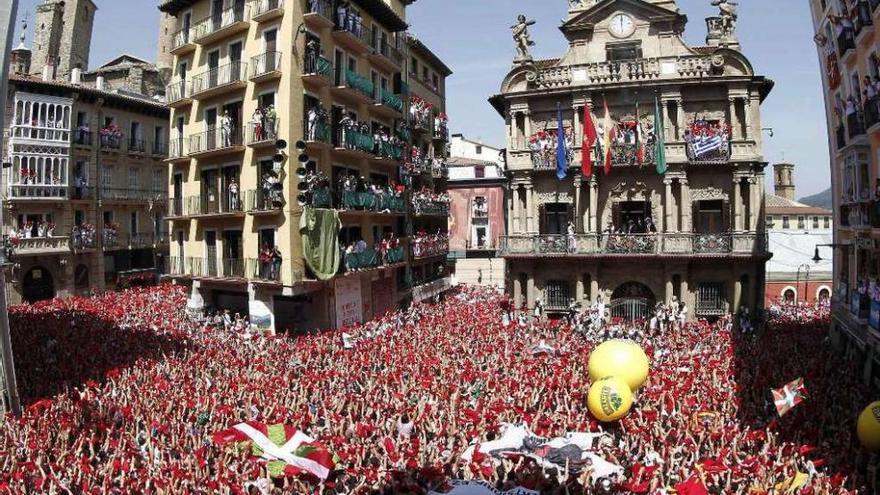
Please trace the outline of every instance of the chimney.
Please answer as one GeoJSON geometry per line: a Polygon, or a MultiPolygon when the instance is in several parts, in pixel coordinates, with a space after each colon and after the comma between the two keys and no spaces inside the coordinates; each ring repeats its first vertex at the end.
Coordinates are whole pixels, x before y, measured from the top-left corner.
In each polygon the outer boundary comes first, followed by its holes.
{"type": "Polygon", "coordinates": [[[100,75],[98,75],[96,79],[96,89],[103,91],[105,90],[105,81],[104,76],[100,75]]]}
{"type": "Polygon", "coordinates": [[[776,195],[795,202],[795,196],[796,194],[793,176],[795,165],[788,163],[778,163],[773,165],[774,173],[774,191],[776,195]]]}
{"type": "Polygon", "coordinates": [[[73,68],[71,72],[71,84],[77,85],[81,84],[81,74],[82,72],[80,68],[73,68]]]}
{"type": "Polygon", "coordinates": [[[54,67],[50,65],[46,65],[43,67],[42,74],[42,81],[51,81],[52,77],[52,73],[54,72],[54,67]]]}

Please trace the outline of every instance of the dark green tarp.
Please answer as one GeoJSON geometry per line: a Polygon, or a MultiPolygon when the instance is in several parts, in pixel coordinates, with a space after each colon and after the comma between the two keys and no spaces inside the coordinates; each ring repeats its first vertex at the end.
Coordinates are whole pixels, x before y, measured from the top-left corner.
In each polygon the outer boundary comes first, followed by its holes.
{"type": "Polygon", "coordinates": [[[305,207],[300,222],[300,232],[302,236],[303,256],[307,265],[319,280],[329,280],[335,276],[339,268],[341,254],[339,248],[339,235],[341,224],[337,210],[305,207]]]}

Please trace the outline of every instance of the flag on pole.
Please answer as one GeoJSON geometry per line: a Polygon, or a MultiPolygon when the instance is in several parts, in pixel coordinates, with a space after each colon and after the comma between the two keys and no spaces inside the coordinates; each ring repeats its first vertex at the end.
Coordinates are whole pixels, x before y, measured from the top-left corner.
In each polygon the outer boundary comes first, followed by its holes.
{"type": "Polygon", "coordinates": [[[596,128],[591,115],[591,110],[589,104],[585,104],[584,109],[584,137],[582,145],[582,176],[591,178],[593,165],[592,162],[592,148],[598,138],[596,128]]]}
{"type": "Polygon", "coordinates": [[[271,477],[309,475],[324,481],[335,468],[336,458],[325,447],[315,442],[312,438],[293,427],[279,424],[269,426],[256,421],[248,421],[236,425],[229,429],[214,433],[212,437],[215,444],[222,445],[233,443],[240,449],[249,449],[253,457],[261,458],[267,461],[269,472],[271,477]]]}
{"type": "Polygon", "coordinates": [[[603,159],[604,171],[606,176],[611,174],[612,157],[611,148],[613,128],[611,118],[607,103],[607,100],[604,100],[604,119],[603,126],[604,130],[603,149],[604,154],[603,159]]]}
{"type": "Polygon", "coordinates": [[[642,129],[638,101],[636,101],[635,118],[635,133],[636,155],[637,162],[640,167],[644,165],[645,157],[645,147],[644,138],[642,134],[642,129]]]}
{"type": "Polygon", "coordinates": [[[556,161],[557,163],[557,176],[559,180],[564,180],[567,174],[568,156],[565,135],[565,131],[562,116],[562,111],[559,103],[557,103],[557,118],[558,122],[557,139],[556,161]]]}
{"type": "Polygon", "coordinates": [[[665,153],[665,127],[659,102],[659,99],[655,97],[655,123],[654,127],[655,139],[655,160],[656,170],[659,175],[665,175],[667,169],[667,165],[665,153]]]}
{"type": "Polygon", "coordinates": [[[772,390],[773,397],[775,406],[780,417],[784,415],[797,405],[804,401],[807,396],[806,389],[804,383],[803,378],[799,378],[787,384],[783,388],[772,390]]]}

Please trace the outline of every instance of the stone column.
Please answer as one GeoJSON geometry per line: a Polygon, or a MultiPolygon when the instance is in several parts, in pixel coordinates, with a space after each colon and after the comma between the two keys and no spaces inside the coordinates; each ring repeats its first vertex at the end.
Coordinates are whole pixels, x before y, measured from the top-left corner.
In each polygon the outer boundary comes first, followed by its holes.
{"type": "Polygon", "coordinates": [[[573,140],[576,147],[578,143],[578,139],[582,139],[583,134],[581,131],[581,115],[583,111],[583,106],[579,107],[573,105],[573,114],[572,127],[574,135],[573,136],[573,140]]]}
{"type": "Polygon", "coordinates": [[[590,299],[593,303],[597,300],[599,293],[598,270],[591,271],[590,295],[590,299]]]}
{"type": "Polygon", "coordinates": [[[683,98],[679,98],[675,100],[676,106],[676,140],[681,142],[684,138],[683,133],[685,118],[683,106],[683,98]]]}
{"type": "Polygon", "coordinates": [[[732,204],[733,230],[736,231],[743,231],[742,222],[742,215],[741,208],[742,210],[741,191],[741,177],[734,177],[733,182],[733,197],[732,204]]]}
{"type": "Polygon", "coordinates": [[[523,142],[526,143],[531,135],[532,134],[531,129],[531,111],[527,110],[522,111],[524,118],[524,131],[523,142]]]}
{"type": "Polygon", "coordinates": [[[692,224],[692,213],[693,205],[692,205],[688,179],[686,178],[679,178],[681,191],[681,203],[680,207],[681,211],[681,231],[689,233],[693,231],[692,224]]]}
{"type": "MultiPolygon", "coordinates": [[[[752,100],[751,96],[744,98],[744,107],[745,129],[745,140],[751,140],[753,135],[752,128],[752,100]]],[[[760,129],[758,132],[760,133],[760,129]]]]}
{"type": "Polygon", "coordinates": [[[665,293],[665,301],[667,305],[671,304],[674,293],[674,287],[672,279],[672,274],[666,272],[665,293]]]}
{"type": "Polygon", "coordinates": [[[672,212],[673,214],[672,206],[674,203],[672,188],[672,179],[667,178],[663,180],[665,187],[665,195],[664,214],[665,220],[663,230],[665,232],[672,232],[672,212]]]}
{"type": "Polygon", "coordinates": [[[584,279],[583,274],[577,272],[576,289],[576,301],[583,301],[585,292],[584,279]]]}
{"type": "Polygon", "coordinates": [[[758,182],[757,178],[753,176],[748,178],[749,200],[749,215],[748,230],[752,232],[757,231],[758,215],[758,190],[757,188],[758,182]]]}
{"type": "Polygon", "coordinates": [[[576,176],[573,181],[574,190],[575,194],[574,201],[574,217],[575,229],[577,233],[583,233],[583,228],[581,220],[582,219],[581,210],[581,180],[580,176],[576,176]]]}
{"type": "Polygon", "coordinates": [[[517,309],[521,308],[523,302],[522,285],[521,280],[518,273],[514,271],[513,276],[513,296],[515,308],[517,309]]]}
{"type": "Polygon", "coordinates": [[[600,228],[598,221],[598,182],[594,174],[590,181],[590,231],[599,234],[600,228]]]}
{"type": "Polygon", "coordinates": [[[535,282],[534,273],[531,267],[529,267],[527,277],[526,299],[528,308],[533,309],[535,305],[536,294],[535,287],[535,282]]]}
{"type": "Polygon", "coordinates": [[[507,206],[507,235],[513,235],[515,231],[514,227],[515,225],[515,210],[516,192],[516,188],[514,184],[510,184],[508,188],[507,201],[508,201],[507,206]]]}
{"type": "Polygon", "coordinates": [[[529,233],[535,232],[534,225],[534,192],[532,184],[525,184],[526,204],[526,210],[525,214],[526,222],[525,231],[529,233]]]}
{"type": "Polygon", "coordinates": [[[687,302],[689,306],[689,317],[693,318],[695,314],[695,301],[692,303],[689,296],[689,290],[687,278],[687,272],[681,274],[681,279],[679,291],[680,295],[680,300],[687,302]]]}
{"type": "Polygon", "coordinates": [[[740,139],[740,126],[736,122],[736,98],[730,95],[728,99],[729,105],[729,124],[732,130],[732,139],[740,139]]]}
{"type": "MultiPolygon", "coordinates": [[[[661,120],[663,127],[665,143],[672,140],[669,132],[668,107],[668,100],[661,100],[661,120]]],[[[655,122],[655,133],[657,125],[655,122]]]]}
{"type": "Polygon", "coordinates": [[[733,287],[733,296],[731,301],[732,307],[732,313],[736,314],[738,311],[742,303],[742,284],[736,268],[733,271],[734,282],[733,287]]]}

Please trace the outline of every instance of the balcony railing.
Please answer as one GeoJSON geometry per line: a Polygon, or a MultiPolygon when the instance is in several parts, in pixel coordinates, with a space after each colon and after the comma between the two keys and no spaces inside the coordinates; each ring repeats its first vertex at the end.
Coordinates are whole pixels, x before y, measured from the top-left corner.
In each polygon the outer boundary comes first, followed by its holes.
{"type": "Polygon", "coordinates": [[[423,238],[415,237],[412,242],[412,255],[414,259],[418,259],[444,255],[448,254],[449,248],[448,238],[443,239],[423,238]]]}
{"type": "Polygon", "coordinates": [[[183,137],[178,137],[180,138],[175,138],[170,141],[169,152],[168,154],[169,158],[180,158],[185,157],[189,155],[189,146],[190,140],[183,137]]]}
{"type": "Polygon", "coordinates": [[[405,201],[402,197],[389,194],[377,194],[370,192],[342,191],[340,201],[337,205],[340,209],[346,210],[367,211],[394,213],[406,213],[406,205],[405,201]]]}
{"type": "Polygon", "coordinates": [[[168,155],[168,143],[165,141],[153,141],[151,144],[151,154],[158,156],[162,156],[163,157],[168,155]]]}
{"type": "Polygon", "coordinates": [[[281,272],[283,260],[276,259],[254,258],[248,258],[246,261],[246,273],[248,278],[265,282],[276,283],[281,281],[281,272]]]}
{"type": "Polygon", "coordinates": [[[178,101],[190,98],[192,94],[192,87],[190,81],[186,80],[178,80],[166,85],[165,91],[166,95],[166,101],[169,105],[178,101]]]}
{"type": "Polygon", "coordinates": [[[310,124],[308,118],[304,118],[303,127],[305,131],[305,141],[311,143],[322,143],[329,144],[331,141],[331,128],[329,124],[323,121],[317,120],[310,124]]]}
{"type": "Polygon", "coordinates": [[[284,5],[284,0],[252,0],[250,7],[250,13],[252,18],[257,18],[274,10],[283,9],[284,5]]]}
{"type": "Polygon", "coordinates": [[[151,201],[164,201],[167,197],[167,192],[149,189],[131,188],[119,188],[101,187],[100,191],[102,199],[111,200],[151,201]]]}
{"type": "Polygon", "coordinates": [[[500,239],[500,253],[504,256],[539,256],[546,255],[569,256],[634,255],[763,255],[767,253],[767,234],[747,233],[658,233],[656,234],[609,234],[565,235],[537,235],[507,236],[500,239]]]}
{"type": "Polygon", "coordinates": [[[247,70],[246,63],[241,61],[235,61],[209,70],[195,76],[191,80],[191,90],[193,96],[222,86],[244,81],[247,70]]]}
{"type": "Polygon", "coordinates": [[[350,70],[347,70],[341,73],[343,80],[339,82],[338,86],[343,86],[354,90],[366,97],[370,99],[374,99],[374,85],[371,80],[361,76],[355,72],[350,70]]]}
{"type": "Polygon", "coordinates": [[[307,9],[306,14],[318,14],[332,22],[334,19],[333,6],[333,2],[329,0],[311,0],[307,2],[307,9]]]}
{"type": "Polygon", "coordinates": [[[128,245],[131,247],[141,248],[144,247],[150,247],[154,245],[156,241],[157,237],[154,233],[129,233],[128,236],[128,245]]]}
{"type": "Polygon", "coordinates": [[[8,195],[9,199],[66,199],[68,196],[68,186],[65,184],[48,184],[44,185],[38,184],[10,184],[8,187],[8,195]]]}
{"type": "Polygon", "coordinates": [[[68,236],[53,236],[50,237],[15,238],[11,240],[15,250],[16,254],[40,253],[54,251],[65,251],[71,249],[71,238],[68,236]]]}
{"type": "Polygon", "coordinates": [[[395,264],[403,262],[405,253],[402,247],[399,246],[388,250],[384,255],[375,249],[367,249],[360,253],[346,253],[343,257],[343,263],[339,271],[350,272],[354,272],[378,268],[382,266],[395,264]]]}
{"type": "Polygon", "coordinates": [[[853,139],[858,136],[865,134],[865,127],[863,121],[861,112],[855,112],[847,115],[847,127],[848,135],[849,139],[853,139]]]}
{"type": "Polygon", "coordinates": [[[110,135],[104,134],[106,135],[100,135],[99,138],[100,146],[102,150],[117,150],[121,149],[124,139],[122,136],[110,135]]]}
{"type": "Polygon", "coordinates": [[[230,7],[214,13],[210,16],[201,20],[194,25],[192,29],[193,30],[192,37],[193,41],[198,42],[204,38],[224,29],[236,23],[247,21],[247,8],[243,3],[239,5],[234,5],[230,7]]]}
{"type": "Polygon", "coordinates": [[[183,202],[184,198],[180,197],[172,197],[168,199],[168,208],[167,213],[168,217],[179,217],[184,216],[183,202]]]}
{"type": "Polygon", "coordinates": [[[198,196],[191,196],[184,199],[182,206],[182,216],[212,215],[227,214],[237,214],[244,211],[243,199],[240,194],[234,195],[228,192],[221,193],[215,192],[206,192],[198,196]]]}
{"type": "Polygon", "coordinates": [[[396,161],[400,162],[403,158],[403,149],[401,146],[394,144],[390,142],[380,142],[378,148],[378,152],[376,156],[384,159],[396,161]]]}
{"type": "Polygon", "coordinates": [[[424,215],[449,216],[449,202],[443,201],[435,201],[413,200],[413,207],[415,215],[424,215]]]}
{"type": "Polygon", "coordinates": [[[277,211],[283,208],[284,204],[283,193],[283,189],[276,189],[262,188],[264,189],[250,190],[246,191],[245,197],[245,202],[248,212],[262,212],[277,211]]]}
{"type": "Polygon", "coordinates": [[[385,106],[397,112],[402,113],[404,104],[402,99],[391,91],[383,88],[380,92],[380,103],[385,106]]]}
{"type": "Polygon", "coordinates": [[[173,34],[172,45],[172,50],[175,50],[186,45],[190,43],[192,39],[192,29],[188,27],[179,30],[173,34]]]}
{"type": "Polygon", "coordinates": [[[351,16],[348,16],[347,21],[341,24],[337,22],[334,28],[334,31],[339,32],[346,33],[355,39],[366,48],[370,47],[371,43],[368,31],[361,21],[353,20],[351,16]]]}
{"type": "Polygon", "coordinates": [[[95,187],[82,185],[83,186],[73,186],[72,191],[71,199],[78,200],[93,200],[95,197],[95,187]]]}
{"type": "Polygon", "coordinates": [[[147,144],[146,140],[133,138],[128,139],[128,151],[132,153],[146,153],[147,149],[147,144]]]}
{"type": "Polygon", "coordinates": [[[282,52],[273,51],[269,51],[251,58],[251,69],[250,78],[257,78],[273,72],[281,70],[282,56],[282,52]]]}
{"type": "Polygon", "coordinates": [[[341,147],[351,150],[359,151],[372,154],[375,148],[375,142],[372,135],[362,132],[354,128],[341,128],[339,131],[341,147]]]}
{"type": "Polygon", "coordinates": [[[201,153],[233,147],[242,145],[242,134],[240,129],[225,129],[218,127],[213,127],[204,132],[189,136],[189,154],[201,153]]]}
{"type": "Polygon", "coordinates": [[[307,54],[304,59],[304,66],[303,75],[317,75],[322,77],[328,81],[332,81],[333,77],[333,70],[334,66],[332,61],[320,55],[307,54]]]}
{"type": "Polygon", "coordinates": [[[582,84],[581,77],[585,77],[588,83],[597,84],[612,82],[643,81],[648,80],[699,77],[712,73],[712,57],[704,55],[655,58],[644,58],[625,61],[607,61],[568,66],[550,67],[539,70],[535,81],[538,86],[546,88],[563,87],[582,84]],[[673,70],[665,70],[668,65],[673,70]]]}
{"type": "Polygon", "coordinates": [[[248,124],[247,139],[247,145],[253,145],[261,143],[274,143],[278,137],[276,125],[268,121],[265,124],[252,122],[248,124]]]}
{"type": "Polygon", "coordinates": [[[382,56],[391,61],[398,66],[402,64],[403,56],[400,49],[387,42],[380,39],[377,39],[373,44],[372,49],[374,53],[382,56]]]}
{"type": "Polygon", "coordinates": [[[93,132],[79,129],[72,132],[72,144],[76,146],[92,146],[93,142],[93,132]]]}

